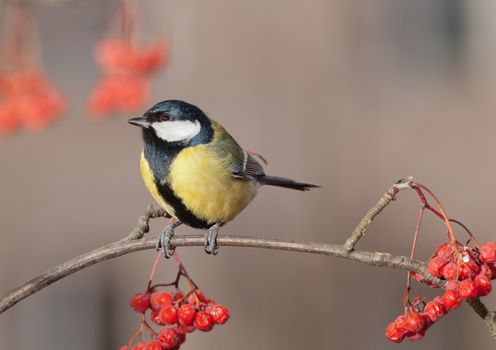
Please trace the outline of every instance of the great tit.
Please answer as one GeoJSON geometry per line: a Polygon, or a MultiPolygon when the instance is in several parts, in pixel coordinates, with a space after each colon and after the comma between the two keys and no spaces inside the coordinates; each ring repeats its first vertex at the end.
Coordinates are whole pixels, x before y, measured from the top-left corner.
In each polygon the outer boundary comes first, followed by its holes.
{"type": "Polygon", "coordinates": [[[300,182],[285,178],[266,175],[262,167],[252,154],[244,150],[220,124],[210,118],[197,106],[178,100],[167,100],[155,104],[141,117],[129,119],[129,123],[142,128],[144,147],[141,154],[140,165],[141,175],[148,190],[161,207],[176,220],[162,231],[158,240],[157,249],[161,248],[167,258],[175,252],[170,242],[175,228],[183,223],[194,228],[207,229],[205,236],[205,251],[210,254],[216,254],[218,250],[216,239],[220,227],[235,218],[250,202],[255,196],[259,187],[263,185],[270,185],[305,191],[319,186],[315,184],[300,182]]]}

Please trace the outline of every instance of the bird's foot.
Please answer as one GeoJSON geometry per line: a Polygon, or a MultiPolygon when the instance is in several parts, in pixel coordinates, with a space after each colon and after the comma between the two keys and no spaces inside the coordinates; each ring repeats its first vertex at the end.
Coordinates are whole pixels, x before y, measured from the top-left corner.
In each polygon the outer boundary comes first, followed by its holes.
{"type": "Polygon", "coordinates": [[[210,227],[205,235],[205,251],[207,254],[211,254],[216,255],[218,252],[218,248],[217,239],[218,233],[220,226],[218,223],[210,227]]]}
{"type": "Polygon", "coordinates": [[[172,246],[170,242],[174,235],[174,231],[176,227],[183,223],[179,221],[177,221],[168,225],[163,229],[158,238],[156,247],[157,251],[161,249],[165,258],[169,258],[172,257],[175,251],[175,247],[172,246]]]}

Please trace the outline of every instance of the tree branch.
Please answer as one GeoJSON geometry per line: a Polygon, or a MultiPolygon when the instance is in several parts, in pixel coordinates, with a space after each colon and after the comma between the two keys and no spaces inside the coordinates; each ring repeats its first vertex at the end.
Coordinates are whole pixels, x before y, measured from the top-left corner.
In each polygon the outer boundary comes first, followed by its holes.
{"type": "MultiPolygon", "coordinates": [[[[364,216],[343,245],[338,245],[310,242],[301,242],[229,235],[222,235],[218,237],[218,244],[224,246],[262,248],[325,255],[359,262],[373,266],[394,268],[418,273],[427,281],[440,287],[444,286],[445,282],[430,275],[426,268],[425,262],[420,261],[403,256],[393,256],[387,253],[362,251],[355,250],[355,246],[364,235],[375,217],[392,201],[400,190],[411,188],[413,178],[405,178],[396,182],[364,216]]],[[[148,206],[144,215],[139,218],[137,226],[127,237],[74,258],[52,268],[23,285],[7,293],[0,298],[0,314],[4,312],[22,300],[67,276],[100,262],[138,251],[155,248],[157,240],[151,239],[145,240],[141,238],[149,231],[149,219],[154,218],[168,216],[164,209],[156,209],[152,206],[148,206]]],[[[466,301],[472,308],[485,322],[492,337],[496,339],[496,312],[490,312],[478,297],[466,301]]],[[[172,238],[171,244],[176,247],[197,246],[204,246],[204,235],[179,235],[172,238]]]]}
{"type": "Polygon", "coordinates": [[[390,202],[394,200],[396,195],[400,190],[407,189],[411,188],[410,185],[413,180],[412,176],[398,180],[393,186],[392,186],[387,190],[375,205],[371,208],[367,212],[352,232],[351,236],[348,238],[344,244],[344,248],[349,252],[351,252],[359,241],[366,233],[369,227],[374,219],[390,202]]]}
{"type": "MultiPolygon", "coordinates": [[[[388,267],[418,272],[427,280],[436,284],[442,284],[442,282],[428,274],[425,263],[402,256],[393,256],[387,253],[360,251],[348,252],[344,246],[310,242],[299,242],[229,235],[220,235],[217,243],[221,246],[248,247],[271,249],[326,255],[360,262],[379,267],[388,267]]],[[[78,271],[103,261],[141,250],[154,249],[156,245],[156,239],[123,240],[101,247],[72,259],[52,268],[18,288],[11,291],[0,298],[0,313],[2,313],[20,301],[61,279],[78,271]]],[[[173,237],[171,244],[177,247],[196,246],[204,246],[204,235],[179,235],[173,237]]]]}

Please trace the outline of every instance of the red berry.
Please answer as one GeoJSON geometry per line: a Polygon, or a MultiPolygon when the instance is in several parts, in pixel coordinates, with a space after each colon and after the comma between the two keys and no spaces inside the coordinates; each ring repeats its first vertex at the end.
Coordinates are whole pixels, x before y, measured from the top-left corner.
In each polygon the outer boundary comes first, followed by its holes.
{"type": "Polygon", "coordinates": [[[442,297],[443,303],[443,305],[447,311],[458,308],[460,305],[462,300],[459,294],[456,290],[447,290],[442,297]]]}
{"type": "Polygon", "coordinates": [[[162,347],[158,341],[150,341],[145,344],[145,350],[162,350],[162,347]]]}
{"type": "Polygon", "coordinates": [[[422,330],[414,334],[408,334],[407,336],[410,341],[417,341],[423,339],[425,335],[425,330],[422,330]]]}
{"type": "Polygon", "coordinates": [[[457,269],[457,265],[451,262],[450,262],[443,267],[442,272],[442,276],[447,280],[454,280],[456,277],[457,269]]]}
{"type": "Polygon", "coordinates": [[[461,280],[470,279],[473,275],[477,274],[480,270],[480,269],[476,264],[477,268],[477,269],[474,270],[473,267],[468,264],[464,263],[462,263],[460,264],[459,273],[459,280],[461,280]]]}
{"type": "Polygon", "coordinates": [[[437,296],[431,301],[436,302],[442,305],[442,307],[443,305],[444,307],[443,302],[442,296],[437,296]]]}
{"type": "Polygon", "coordinates": [[[414,312],[410,312],[406,317],[405,329],[409,332],[416,333],[420,332],[424,327],[424,321],[423,319],[418,313],[414,312]]]}
{"type": "Polygon", "coordinates": [[[465,299],[473,298],[478,296],[478,289],[474,282],[470,279],[466,279],[462,281],[461,281],[458,287],[459,296],[465,299]]]}
{"type": "Polygon", "coordinates": [[[201,290],[197,290],[196,293],[200,301],[204,303],[208,300],[207,299],[206,297],[201,290]]]}
{"type": "Polygon", "coordinates": [[[434,301],[429,301],[431,302],[428,302],[424,309],[425,314],[427,314],[431,321],[434,322],[441,318],[444,314],[444,309],[443,305],[438,302],[434,301]]]}
{"type": "Polygon", "coordinates": [[[492,279],[493,275],[493,271],[490,267],[490,265],[482,265],[481,268],[480,274],[482,274],[489,278],[490,279],[492,279]]]}
{"type": "Polygon", "coordinates": [[[175,347],[180,344],[181,340],[181,335],[171,328],[164,328],[159,332],[158,341],[164,349],[171,349],[175,347]]]}
{"type": "Polygon", "coordinates": [[[203,331],[208,331],[212,329],[214,325],[214,322],[211,315],[204,311],[199,311],[196,315],[194,321],[194,325],[198,330],[203,331]]]}
{"type": "Polygon", "coordinates": [[[174,293],[174,300],[176,301],[182,299],[184,297],[184,293],[180,292],[182,291],[178,291],[174,293]]]}
{"type": "Polygon", "coordinates": [[[160,316],[160,311],[158,310],[152,310],[150,318],[152,322],[158,325],[163,326],[166,324],[162,319],[160,316]]]}
{"type": "Polygon", "coordinates": [[[188,326],[193,324],[193,322],[195,318],[196,312],[195,308],[192,305],[188,304],[183,304],[179,309],[177,315],[178,316],[179,324],[188,326]]]}
{"type": "Polygon", "coordinates": [[[474,257],[474,253],[469,248],[465,248],[464,252],[461,254],[462,264],[467,266],[473,274],[476,274],[480,272],[480,267],[474,257]]]}
{"type": "Polygon", "coordinates": [[[424,325],[423,330],[425,331],[435,322],[433,322],[428,314],[424,312],[423,311],[420,315],[424,321],[424,325]]]}
{"type": "Polygon", "coordinates": [[[165,323],[171,325],[176,324],[178,320],[178,309],[176,306],[172,305],[167,305],[161,309],[159,313],[159,318],[165,323]]]}
{"type": "Polygon", "coordinates": [[[480,258],[483,262],[488,263],[495,263],[496,261],[496,242],[486,242],[481,246],[480,251],[480,258]]]}
{"type": "Polygon", "coordinates": [[[448,243],[443,243],[437,247],[435,251],[435,255],[433,256],[437,256],[443,259],[447,258],[449,254],[453,251],[451,245],[448,243]]]}
{"type": "Polygon", "coordinates": [[[485,296],[491,293],[492,287],[490,279],[485,275],[481,273],[475,277],[474,282],[477,288],[479,297],[480,296],[485,296]]]}
{"type": "Polygon", "coordinates": [[[223,305],[217,304],[212,307],[209,311],[209,313],[212,317],[213,321],[217,324],[224,324],[229,318],[230,317],[229,310],[225,307],[223,305]]]}
{"type": "Polygon", "coordinates": [[[402,342],[405,337],[405,333],[399,331],[396,327],[394,322],[390,322],[387,327],[385,334],[388,339],[396,343],[398,343],[402,342]]]}
{"type": "Polygon", "coordinates": [[[458,288],[458,286],[459,282],[457,281],[449,281],[446,283],[445,290],[457,290],[458,288]]]}
{"type": "Polygon", "coordinates": [[[187,326],[183,325],[177,325],[179,326],[173,328],[177,331],[177,332],[181,334],[192,333],[196,329],[194,326],[194,325],[187,326]]]}
{"type": "Polygon", "coordinates": [[[150,299],[150,304],[153,310],[158,310],[167,305],[168,305],[172,304],[173,300],[173,296],[169,293],[165,291],[159,291],[152,293],[150,299]]]}
{"type": "Polygon", "coordinates": [[[140,342],[140,343],[135,344],[132,348],[132,350],[145,350],[145,344],[140,342]]]}
{"type": "Polygon", "coordinates": [[[140,313],[144,313],[150,306],[150,298],[149,294],[143,293],[137,293],[132,296],[130,303],[131,307],[136,311],[140,313]]]}
{"type": "Polygon", "coordinates": [[[120,350],[129,350],[128,346],[123,346],[118,349],[120,350]]]}
{"type": "Polygon", "coordinates": [[[188,295],[188,303],[194,305],[196,305],[197,299],[201,302],[206,302],[206,300],[207,300],[205,296],[202,292],[201,290],[196,290],[196,291],[188,295]]]}
{"type": "Polygon", "coordinates": [[[433,257],[428,263],[428,269],[429,273],[435,277],[440,277],[441,273],[441,270],[444,265],[444,264],[441,258],[439,257],[433,257]]]}
{"type": "Polygon", "coordinates": [[[406,318],[404,315],[400,315],[394,320],[394,324],[398,332],[399,331],[401,333],[407,333],[406,324],[406,318]]]}
{"type": "MultiPolygon", "coordinates": [[[[190,332],[184,332],[183,329],[179,329],[181,328],[181,326],[177,326],[172,329],[178,334],[179,338],[179,344],[178,346],[185,342],[186,338],[186,333],[192,333],[190,332]]],[[[195,327],[191,326],[192,327],[194,328],[195,327]]]]}

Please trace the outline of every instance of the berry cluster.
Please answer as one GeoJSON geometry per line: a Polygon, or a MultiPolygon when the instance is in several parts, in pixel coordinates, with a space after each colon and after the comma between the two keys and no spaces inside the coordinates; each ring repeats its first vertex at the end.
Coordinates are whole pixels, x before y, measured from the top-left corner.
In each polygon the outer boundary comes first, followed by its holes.
{"type": "Polygon", "coordinates": [[[386,329],[386,337],[397,344],[407,338],[413,341],[422,339],[428,329],[450,311],[459,307],[462,301],[468,299],[489,295],[492,290],[491,280],[496,279],[496,242],[487,242],[481,245],[477,241],[472,233],[464,225],[457,221],[448,219],[443,207],[429,189],[422,185],[415,183],[411,187],[417,190],[422,204],[414,240],[414,246],[412,250],[412,258],[417,236],[424,210],[428,209],[439,217],[445,222],[448,232],[449,241],[439,245],[429,260],[427,266],[428,273],[439,280],[426,280],[421,274],[414,272],[408,275],[408,281],[405,293],[405,307],[404,313],[396,318],[393,322],[389,323],[386,329]],[[407,296],[410,291],[410,275],[418,282],[422,282],[433,288],[444,287],[444,293],[431,300],[417,297],[410,303],[407,296]],[[452,227],[451,222],[459,223],[467,232],[471,239],[464,246],[457,241],[452,227]],[[439,207],[439,212],[427,203],[423,190],[429,193],[439,207]],[[469,246],[471,242],[475,243],[473,247],[469,246]]]}
{"type": "Polygon", "coordinates": [[[147,46],[138,45],[132,41],[133,17],[127,2],[121,0],[121,30],[120,37],[113,39],[107,39],[99,43],[95,51],[96,59],[104,72],[103,77],[90,94],[88,104],[90,111],[96,116],[105,117],[114,112],[121,112],[128,113],[145,105],[148,99],[149,91],[149,76],[164,65],[168,57],[168,50],[164,43],[160,42],[153,43],[147,46]]]}
{"type": "Polygon", "coordinates": [[[131,298],[130,305],[134,310],[142,315],[141,323],[139,329],[131,338],[126,346],[122,346],[119,350],[153,350],[172,349],[177,350],[186,339],[186,334],[197,330],[206,332],[211,330],[216,325],[223,325],[229,318],[229,310],[224,306],[216,303],[214,299],[207,299],[188,275],[183,265],[179,262],[179,271],[175,281],[167,284],[159,284],[152,286],[150,282],[146,293],[135,293],[131,298]],[[187,293],[183,293],[179,287],[180,277],[186,277],[191,290],[187,293]],[[146,314],[149,310],[151,323],[162,327],[157,333],[146,320],[146,314]],[[173,286],[175,291],[158,290],[162,286],[173,286]],[[146,343],[143,338],[143,333],[146,329],[151,339],[146,343]],[[139,342],[132,344],[139,338],[139,342]]]}
{"type": "MultiPolygon", "coordinates": [[[[460,246],[453,247],[450,243],[443,243],[438,247],[428,263],[428,270],[433,276],[447,281],[444,294],[436,297],[431,301],[421,298],[415,298],[405,314],[399,316],[386,327],[386,337],[395,342],[401,342],[405,337],[411,340],[418,340],[422,338],[429,327],[450,311],[459,307],[462,301],[471,298],[488,295],[492,289],[491,280],[496,279],[496,242],[487,242],[478,249],[460,246]]],[[[413,275],[419,281],[423,281],[422,277],[418,274],[413,275]]]]}
{"type": "Polygon", "coordinates": [[[6,5],[6,12],[4,18],[4,35],[0,44],[0,65],[1,69],[0,76],[0,134],[11,134],[21,126],[31,131],[37,131],[45,127],[51,122],[59,118],[65,109],[65,102],[59,93],[54,88],[45,74],[39,68],[40,45],[36,31],[36,27],[31,8],[20,3],[15,2],[6,5]]]}
{"type": "Polygon", "coordinates": [[[18,126],[23,126],[29,130],[34,131],[40,130],[54,120],[59,118],[65,109],[65,102],[61,96],[51,85],[47,78],[40,71],[24,71],[14,72],[4,76],[0,80],[0,91],[2,98],[0,102],[0,133],[7,134],[12,133],[18,126]]]}

